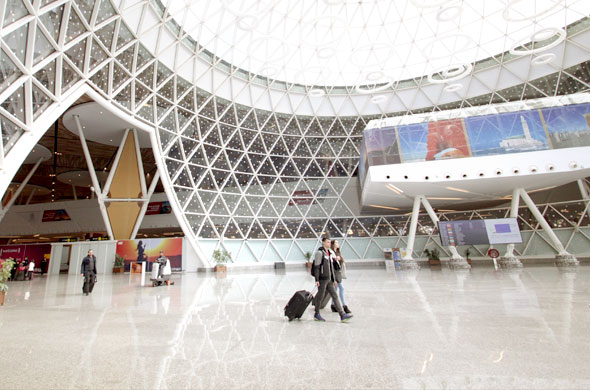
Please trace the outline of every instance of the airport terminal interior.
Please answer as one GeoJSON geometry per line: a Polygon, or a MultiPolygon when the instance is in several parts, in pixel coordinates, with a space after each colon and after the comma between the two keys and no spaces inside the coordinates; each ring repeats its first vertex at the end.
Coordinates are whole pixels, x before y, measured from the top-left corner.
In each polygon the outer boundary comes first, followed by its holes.
{"type": "Polygon", "coordinates": [[[312,389],[585,389],[590,388],[590,172],[590,2],[581,0],[8,0],[0,2],[0,389],[95,388],[312,389]]]}

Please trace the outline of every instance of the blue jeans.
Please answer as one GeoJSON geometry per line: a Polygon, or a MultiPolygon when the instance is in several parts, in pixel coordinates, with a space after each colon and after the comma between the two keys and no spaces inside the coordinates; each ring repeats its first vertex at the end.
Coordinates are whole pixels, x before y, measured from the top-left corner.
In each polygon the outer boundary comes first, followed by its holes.
{"type": "Polygon", "coordinates": [[[344,298],[344,288],[342,283],[338,283],[338,287],[340,300],[342,305],[344,306],[348,306],[347,305],[344,298]]]}

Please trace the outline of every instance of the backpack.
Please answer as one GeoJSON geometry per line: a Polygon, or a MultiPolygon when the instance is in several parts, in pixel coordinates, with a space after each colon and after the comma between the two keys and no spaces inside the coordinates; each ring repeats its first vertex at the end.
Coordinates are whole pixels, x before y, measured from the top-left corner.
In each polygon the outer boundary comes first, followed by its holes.
{"type": "MultiPolygon", "coordinates": [[[[313,263],[314,263],[315,263],[315,259],[312,263],[312,267],[310,267],[310,275],[313,277],[315,277],[314,272],[314,267],[313,263]]],[[[323,247],[319,247],[321,248],[318,248],[318,251],[326,252],[323,247]]],[[[323,256],[322,258],[322,262],[320,265],[321,268],[321,264],[323,264],[324,258],[323,256]]]]}
{"type": "MultiPolygon", "coordinates": [[[[311,262],[311,267],[309,269],[309,274],[315,278],[315,275],[313,274],[313,270],[315,266],[315,258],[314,261],[311,262]]],[[[323,247],[322,246],[318,248],[318,252],[319,251],[325,252],[323,247]]],[[[322,256],[322,258],[322,263],[324,260],[322,256]]],[[[320,265],[321,267],[321,262],[320,265]]]]}

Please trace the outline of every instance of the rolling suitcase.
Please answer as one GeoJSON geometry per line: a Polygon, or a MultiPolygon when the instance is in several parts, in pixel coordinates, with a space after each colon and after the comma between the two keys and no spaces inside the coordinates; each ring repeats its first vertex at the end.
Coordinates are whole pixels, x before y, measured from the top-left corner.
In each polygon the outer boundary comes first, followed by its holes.
{"type": "Polygon", "coordinates": [[[284,309],[285,316],[291,321],[297,318],[301,318],[301,317],[315,296],[310,292],[305,290],[301,290],[297,291],[287,304],[284,309]]]}

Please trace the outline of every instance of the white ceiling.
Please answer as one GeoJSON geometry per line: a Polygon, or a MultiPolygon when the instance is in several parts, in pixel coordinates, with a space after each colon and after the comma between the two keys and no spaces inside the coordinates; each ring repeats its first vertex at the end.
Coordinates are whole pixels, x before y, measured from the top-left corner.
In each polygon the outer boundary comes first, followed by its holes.
{"type": "Polygon", "coordinates": [[[469,64],[512,49],[521,54],[534,54],[520,45],[536,40],[546,51],[548,45],[557,45],[566,38],[563,27],[590,14],[590,0],[394,0],[161,0],[167,16],[175,19],[200,45],[231,64],[257,74],[285,81],[309,85],[341,85],[356,86],[382,84],[443,71],[446,78],[470,72],[469,64]]]}

